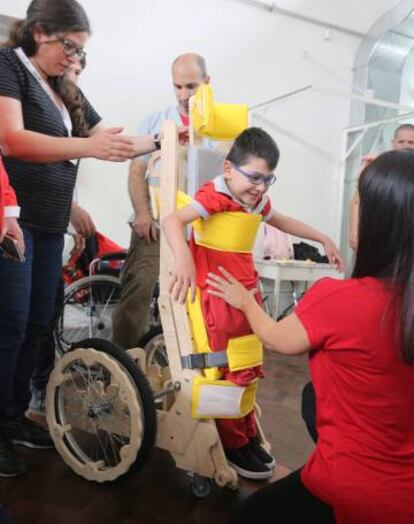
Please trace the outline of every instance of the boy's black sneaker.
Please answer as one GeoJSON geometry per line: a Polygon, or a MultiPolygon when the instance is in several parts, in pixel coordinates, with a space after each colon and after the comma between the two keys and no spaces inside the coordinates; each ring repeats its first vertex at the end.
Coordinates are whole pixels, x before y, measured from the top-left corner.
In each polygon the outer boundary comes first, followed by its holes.
{"type": "Polygon", "coordinates": [[[254,479],[259,480],[269,478],[272,476],[272,471],[256,457],[251,449],[250,444],[248,444],[240,448],[232,449],[226,449],[225,453],[229,463],[237,472],[240,476],[249,479],[254,479]]]}
{"type": "Polygon", "coordinates": [[[24,460],[20,458],[16,452],[13,444],[11,440],[5,438],[0,435],[0,477],[13,477],[17,476],[22,475],[28,472],[28,467],[24,460]]]}
{"type": "Polygon", "coordinates": [[[7,430],[9,438],[14,442],[12,443],[23,445],[30,448],[43,449],[51,449],[55,447],[49,433],[38,424],[29,419],[24,416],[7,421],[7,430]]]}
{"type": "Polygon", "coordinates": [[[276,466],[276,462],[273,456],[268,453],[261,444],[258,437],[254,437],[250,439],[249,444],[250,448],[256,457],[264,464],[269,468],[272,469],[276,466]]]}

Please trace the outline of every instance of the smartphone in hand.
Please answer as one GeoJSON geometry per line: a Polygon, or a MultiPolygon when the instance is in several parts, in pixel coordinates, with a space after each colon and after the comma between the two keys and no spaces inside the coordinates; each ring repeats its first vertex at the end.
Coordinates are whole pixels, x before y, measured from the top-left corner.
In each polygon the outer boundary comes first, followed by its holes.
{"type": "Polygon", "coordinates": [[[18,262],[24,262],[25,258],[19,246],[17,241],[9,236],[6,235],[3,240],[0,244],[0,250],[7,256],[18,262]]]}

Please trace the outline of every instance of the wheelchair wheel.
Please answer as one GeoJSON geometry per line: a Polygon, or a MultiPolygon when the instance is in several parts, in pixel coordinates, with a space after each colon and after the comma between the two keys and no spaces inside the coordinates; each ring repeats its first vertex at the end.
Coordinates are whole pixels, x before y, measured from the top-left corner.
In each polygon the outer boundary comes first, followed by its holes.
{"type": "Polygon", "coordinates": [[[60,356],[67,352],[75,343],[87,338],[98,338],[108,340],[112,340],[112,314],[120,299],[121,291],[121,285],[118,278],[105,275],[96,275],[80,279],[67,287],[65,291],[63,306],[57,317],[54,332],[56,351],[60,356]]]}
{"type": "Polygon", "coordinates": [[[49,380],[46,401],[48,426],[57,450],[71,469],[84,478],[98,482],[112,481],[138,469],[143,465],[155,443],[156,433],[156,413],[152,391],[145,376],[125,352],[108,341],[97,339],[87,339],[76,344],[74,348],[58,360],[49,380]]]}
{"type": "Polygon", "coordinates": [[[138,344],[138,346],[145,349],[147,365],[153,365],[155,364],[165,369],[169,365],[167,352],[162,328],[161,324],[153,327],[143,335],[138,344]]]}

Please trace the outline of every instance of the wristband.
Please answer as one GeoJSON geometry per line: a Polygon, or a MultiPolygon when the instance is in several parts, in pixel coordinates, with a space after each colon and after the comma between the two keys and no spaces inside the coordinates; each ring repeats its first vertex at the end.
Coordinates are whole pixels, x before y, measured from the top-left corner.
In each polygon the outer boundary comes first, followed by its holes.
{"type": "Polygon", "coordinates": [[[157,133],[153,135],[153,142],[156,149],[156,150],[160,150],[161,148],[161,140],[159,134],[160,133],[157,133]]]}

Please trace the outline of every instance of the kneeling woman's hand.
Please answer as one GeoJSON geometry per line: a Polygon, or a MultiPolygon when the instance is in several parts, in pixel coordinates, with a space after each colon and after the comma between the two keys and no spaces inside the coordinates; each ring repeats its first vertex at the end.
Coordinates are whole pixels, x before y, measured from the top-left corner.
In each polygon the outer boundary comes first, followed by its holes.
{"type": "Polygon", "coordinates": [[[218,267],[223,276],[220,276],[214,273],[208,273],[208,277],[205,282],[210,286],[208,293],[223,299],[230,305],[243,311],[250,301],[256,302],[254,296],[257,291],[257,289],[248,290],[240,283],[227,271],[222,267],[218,267]]]}

